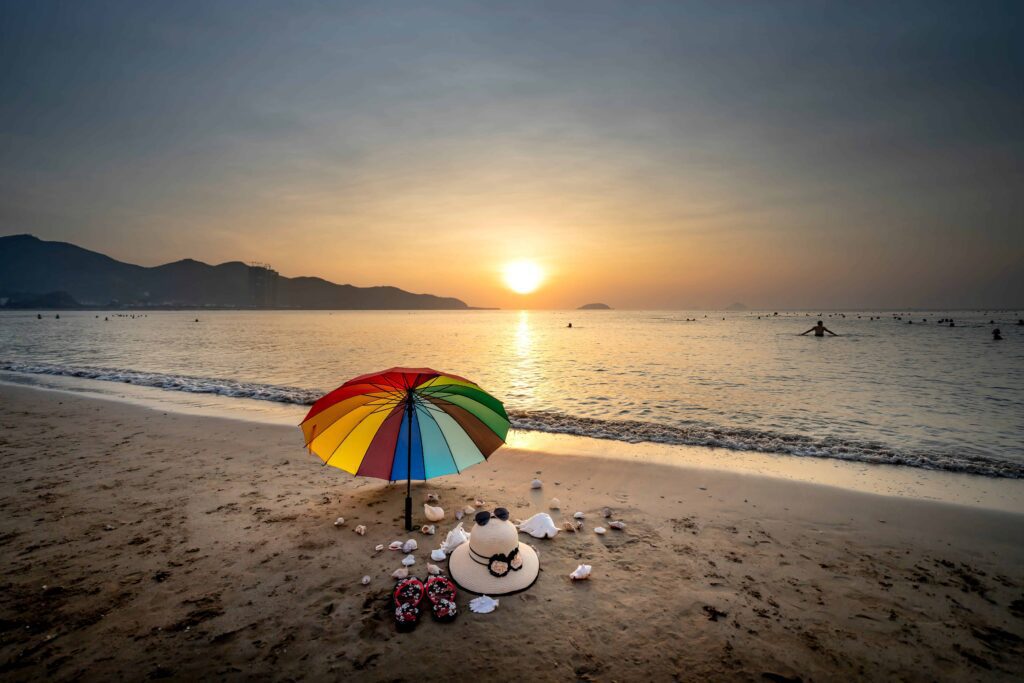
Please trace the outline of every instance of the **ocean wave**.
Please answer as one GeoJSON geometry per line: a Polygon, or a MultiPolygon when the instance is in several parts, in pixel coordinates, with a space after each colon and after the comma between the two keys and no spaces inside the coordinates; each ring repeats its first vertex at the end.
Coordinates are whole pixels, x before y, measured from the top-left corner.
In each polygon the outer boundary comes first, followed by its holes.
{"type": "MultiPolygon", "coordinates": [[[[1024,478],[1024,465],[983,455],[948,453],[899,448],[872,441],[830,437],[818,438],[802,435],[708,425],[675,426],[650,422],[626,420],[607,420],[570,415],[549,411],[509,411],[512,428],[633,443],[646,442],[674,445],[709,446],[734,450],[789,454],[798,456],[836,459],[866,463],[896,465],[1005,478],[1024,478]]],[[[319,390],[194,376],[97,367],[74,367],[49,364],[0,361],[0,370],[20,373],[62,376],[123,383],[167,390],[242,398],[305,406],[313,404],[325,391],[319,390]]]]}

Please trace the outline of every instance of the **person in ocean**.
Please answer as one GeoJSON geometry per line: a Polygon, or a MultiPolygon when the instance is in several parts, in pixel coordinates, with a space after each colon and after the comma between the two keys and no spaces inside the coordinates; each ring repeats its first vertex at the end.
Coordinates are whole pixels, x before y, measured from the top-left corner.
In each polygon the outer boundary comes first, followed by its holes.
{"type": "Polygon", "coordinates": [[[822,320],[818,320],[816,325],[803,333],[799,336],[805,335],[813,331],[816,337],[824,337],[826,332],[833,336],[838,336],[837,334],[825,327],[822,320]]]}
{"type": "Polygon", "coordinates": [[[1000,329],[996,328],[997,329],[993,329],[992,333],[993,337],[993,341],[1003,340],[1002,339],[1001,333],[1000,329]]]}

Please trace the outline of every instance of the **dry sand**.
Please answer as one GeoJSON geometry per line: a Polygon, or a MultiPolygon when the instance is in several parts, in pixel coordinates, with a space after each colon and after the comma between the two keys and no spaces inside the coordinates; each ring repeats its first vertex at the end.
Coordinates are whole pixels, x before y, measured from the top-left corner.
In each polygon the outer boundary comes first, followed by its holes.
{"type": "MultiPolygon", "coordinates": [[[[390,620],[390,573],[399,566],[400,553],[373,553],[374,545],[408,537],[400,524],[405,487],[353,478],[304,453],[298,429],[176,414],[61,393],[4,386],[0,388],[0,669],[4,680],[222,679],[495,680],[1021,680],[1024,668],[1024,517],[1004,512],[858,493],[821,486],[720,471],[505,450],[463,474],[413,486],[418,509],[426,491],[438,492],[449,513],[477,496],[510,508],[514,517],[525,518],[558,496],[566,516],[579,509],[587,514],[584,532],[531,542],[540,552],[542,574],[531,591],[504,598],[495,614],[477,615],[465,611],[447,627],[426,621],[411,635],[396,634],[390,620]],[[605,505],[628,524],[625,531],[596,536],[591,530],[605,505]],[[582,561],[595,566],[592,581],[572,585],[566,575],[582,561]],[[545,482],[541,492],[528,489],[535,475],[545,482]],[[352,533],[358,523],[369,527],[365,538],[352,533]],[[340,530],[332,525],[338,515],[349,520],[340,530]]],[[[453,522],[448,518],[435,538],[421,536],[416,569],[423,576],[427,554],[453,522]]]]}

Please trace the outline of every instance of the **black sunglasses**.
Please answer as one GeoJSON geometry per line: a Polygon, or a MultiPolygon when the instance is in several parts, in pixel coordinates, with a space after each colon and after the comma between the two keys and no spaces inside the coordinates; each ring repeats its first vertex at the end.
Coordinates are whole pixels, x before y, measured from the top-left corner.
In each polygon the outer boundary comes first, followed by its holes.
{"type": "Polygon", "coordinates": [[[502,521],[507,521],[509,517],[509,512],[506,508],[500,507],[494,510],[493,514],[490,512],[485,510],[477,512],[474,518],[477,525],[484,526],[489,522],[492,516],[497,518],[502,521]]]}

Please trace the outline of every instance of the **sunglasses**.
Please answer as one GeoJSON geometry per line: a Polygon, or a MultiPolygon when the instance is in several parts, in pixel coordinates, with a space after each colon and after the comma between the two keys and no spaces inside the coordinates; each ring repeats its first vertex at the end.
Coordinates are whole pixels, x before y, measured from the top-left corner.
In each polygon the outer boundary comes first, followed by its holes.
{"type": "Polygon", "coordinates": [[[502,521],[507,521],[509,517],[509,512],[506,508],[500,507],[494,510],[493,514],[489,511],[486,510],[477,512],[474,518],[477,525],[484,526],[489,522],[492,516],[497,518],[502,521]]]}

